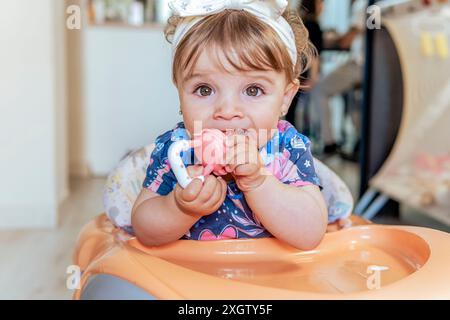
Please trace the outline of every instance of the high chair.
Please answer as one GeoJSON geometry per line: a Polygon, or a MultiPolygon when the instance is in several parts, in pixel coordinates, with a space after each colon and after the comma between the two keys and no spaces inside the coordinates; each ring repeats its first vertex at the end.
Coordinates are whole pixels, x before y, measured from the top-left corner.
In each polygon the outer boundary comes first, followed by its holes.
{"type": "Polygon", "coordinates": [[[77,241],[73,261],[81,270],[80,288],[74,292],[74,299],[396,299],[400,298],[413,299],[450,299],[450,254],[450,234],[421,227],[373,225],[368,221],[352,215],[353,199],[346,185],[336,174],[318,160],[314,159],[315,168],[323,186],[322,192],[328,206],[329,216],[328,231],[318,248],[308,251],[301,251],[274,238],[207,241],[181,240],[158,247],[145,247],[132,235],[130,212],[144,180],[149,158],[154,146],[153,144],[132,153],[122,160],[108,178],[104,192],[105,214],[101,214],[83,228],[77,241]]]}

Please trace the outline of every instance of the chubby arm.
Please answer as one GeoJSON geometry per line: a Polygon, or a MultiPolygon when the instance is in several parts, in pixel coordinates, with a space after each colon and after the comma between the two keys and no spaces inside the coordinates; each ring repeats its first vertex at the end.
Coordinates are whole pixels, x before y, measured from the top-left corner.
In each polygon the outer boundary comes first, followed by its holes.
{"type": "Polygon", "coordinates": [[[313,185],[301,187],[297,187],[284,184],[277,179],[272,175],[268,175],[259,186],[244,193],[247,202],[263,225],[267,229],[276,237],[299,249],[308,250],[315,248],[321,241],[325,233],[327,225],[327,211],[325,202],[318,187],[313,185]]]}
{"type": "Polygon", "coordinates": [[[264,226],[276,237],[302,250],[312,249],[319,244],[325,233],[328,221],[326,205],[318,186],[310,185],[300,187],[283,183],[263,167],[258,150],[249,136],[245,141],[240,142],[241,146],[233,148],[227,160],[229,169],[233,174],[239,188],[243,193],[249,206],[264,226]],[[258,159],[258,161],[250,161],[250,159],[258,159]],[[246,159],[239,162],[238,159],[246,159]]]}
{"type": "MultiPolygon", "coordinates": [[[[174,190],[165,196],[162,196],[147,189],[143,189],[135,202],[132,212],[132,225],[136,235],[140,242],[148,246],[156,246],[165,244],[180,239],[202,216],[211,214],[217,210],[222,204],[226,195],[226,185],[225,180],[209,175],[203,184],[199,179],[194,179],[187,188],[183,189],[177,184],[174,190]]],[[[189,166],[188,171],[191,176],[198,176],[202,171],[202,166],[189,166]]]]}
{"type": "Polygon", "coordinates": [[[132,211],[132,218],[131,220],[134,232],[141,243],[148,246],[156,246],[171,242],[180,239],[198,219],[194,216],[186,214],[180,210],[176,204],[174,196],[174,191],[165,196],[161,196],[147,189],[142,190],[136,201],[132,211]]]}

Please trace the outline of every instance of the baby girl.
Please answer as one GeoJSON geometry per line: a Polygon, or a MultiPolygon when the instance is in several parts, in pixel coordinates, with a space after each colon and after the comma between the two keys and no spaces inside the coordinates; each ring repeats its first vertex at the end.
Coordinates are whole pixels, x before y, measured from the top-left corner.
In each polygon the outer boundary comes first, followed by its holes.
{"type": "MultiPolygon", "coordinates": [[[[166,37],[173,45],[173,81],[178,91],[183,121],[157,138],[141,193],[135,202],[132,213],[132,226],[137,238],[145,245],[162,245],[179,239],[210,240],[245,238],[275,237],[300,249],[312,249],[320,243],[327,227],[327,209],[320,190],[320,182],[315,172],[309,141],[289,123],[279,119],[287,113],[289,106],[300,85],[298,80],[313,52],[308,40],[308,34],[297,14],[287,9],[288,2],[282,0],[264,1],[239,0],[231,1],[180,1],[169,2],[173,13],[166,29],[166,37]],[[223,170],[206,175],[205,180],[195,179],[183,189],[178,182],[168,162],[168,149],[173,142],[182,139],[190,140],[198,134],[198,123],[204,129],[218,129],[226,134],[226,153],[223,170]]],[[[192,178],[204,174],[204,164],[192,160],[185,154],[183,160],[192,178]]]]}

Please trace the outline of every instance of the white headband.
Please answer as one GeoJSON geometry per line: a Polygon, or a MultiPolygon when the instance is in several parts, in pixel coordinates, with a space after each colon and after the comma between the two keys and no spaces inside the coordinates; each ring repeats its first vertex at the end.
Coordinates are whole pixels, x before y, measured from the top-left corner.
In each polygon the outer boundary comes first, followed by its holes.
{"type": "Polygon", "coordinates": [[[174,57],[178,45],[188,31],[198,22],[207,16],[220,12],[226,9],[244,10],[252,14],[273,28],[286,46],[293,63],[294,69],[297,61],[297,54],[295,38],[293,31],[289,24],[282,16],[288,5],[288,0],[195,0],[176,0],[168,2],[173,14],[186,18],[183,22],[178,25],[174,34],[172,41],[172,53],[174,57]]]}

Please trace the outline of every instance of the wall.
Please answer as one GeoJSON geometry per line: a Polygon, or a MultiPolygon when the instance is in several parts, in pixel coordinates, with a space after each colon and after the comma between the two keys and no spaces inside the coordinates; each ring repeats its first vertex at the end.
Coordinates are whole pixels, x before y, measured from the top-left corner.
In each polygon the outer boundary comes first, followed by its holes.
{"type": "Polygon", "coordinates": [[[65,95],[64,86],[65,70],[62,63],[64,59],[64,34],[62,30],[64,18],[61,2],[50,0],[31,1],[27,0],[2,1],[0,7],[0,43],[4,44],[0,51],[0,144],[1,148],[0,167],[0,228],[35,227],[51,227],[56,225],[58,206],[67,194],[67,186],[65,138],[65,95]]]}
{"type": "Polygon", "coordinates": [[[181,118],[178,113],[179,107],[178,94],[171,81],[171,52],[169,44],[165,41],[162,29],[105,28],[101,27],[92,27],[84,31],[83,68],[83,78],[82,82],[84,119],[84,154],[89,171],[94,175],[105,175],[114,167],[125,154],[131,150],[153,142],[158,135],[172,128],[181,118]]]}

